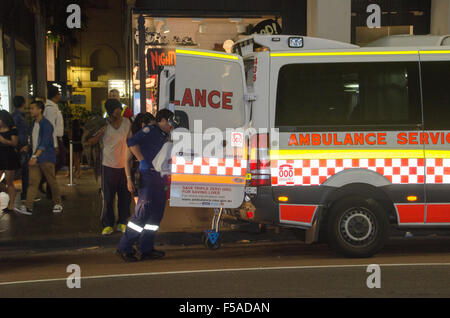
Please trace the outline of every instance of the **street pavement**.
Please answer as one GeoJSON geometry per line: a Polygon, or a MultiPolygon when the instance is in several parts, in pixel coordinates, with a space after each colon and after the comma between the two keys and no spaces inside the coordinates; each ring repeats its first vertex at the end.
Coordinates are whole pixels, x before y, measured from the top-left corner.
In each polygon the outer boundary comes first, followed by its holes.
{"type": "Polygon", "coordinates": [[[338,257],[324,245],[307,245],[289,242],[230,243],[215,251],[208,250],[200,246],[180,247],[165,247],[166,257],[158,260],[124,264],[113,252],[111,248],[84,249],[76,251],[38,253],[34,255],[11,255],[0,259],[0,297],[174,297],[191,298],[218,297],[222,298],[335,297],[446,297],[450,297],[450,238],[432,237],[434,238],[391,239],[385,248],[376,256],[366,259],[348,259],[338,257]],[[78,264],[81,271],[80,289],[67,287],[67,279],[70,274],[66,270],[69,264],[78,264]],[[371,264],[378,264],[380,268],[380,288],[367,288],[368,275],[367,266],[371,264]]]}

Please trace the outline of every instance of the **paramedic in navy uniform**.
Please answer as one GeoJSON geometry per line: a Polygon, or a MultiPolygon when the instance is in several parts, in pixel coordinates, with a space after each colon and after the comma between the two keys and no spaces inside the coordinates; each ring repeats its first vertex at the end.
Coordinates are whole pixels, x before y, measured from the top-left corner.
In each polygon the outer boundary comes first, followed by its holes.
{"type": "Polygon", "coordinates": [[[126,141],[132,152],[139,161],[139,168],[141,175],[140,187],[138,190],[138,201],[134,214],[130,219],[127,225],[126,230],[119,243],[118,249],[116,252],[125,262],[132,262],[138,260],[133,249],[133,244],[139,239],[138,245],[141,255],[141,260],[147,260],[163,257],[166,253],[154,250],[154,238],[157,231],[163,215],[166,201],[167,183],[166,178],[161,177],[160,173],[153,168],[152,161],[167,141],[170,133],[173,128],[173,119],[174,113],[167,109],[161,109],[156,116],[156,124],[152,126],[147,125],[126,141]]]}

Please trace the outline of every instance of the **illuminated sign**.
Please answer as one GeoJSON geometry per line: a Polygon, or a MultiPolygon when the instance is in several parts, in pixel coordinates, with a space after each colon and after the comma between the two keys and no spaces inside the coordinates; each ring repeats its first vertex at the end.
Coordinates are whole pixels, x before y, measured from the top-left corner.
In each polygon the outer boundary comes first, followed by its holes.
{"type": "Polygon", "coordinates": [[[176,63],[176,54],[175,50],[161,49],[147,49],[147,62],[148,74],[158,74],[160,67],[165,66],[174,66],[176,63]]]}

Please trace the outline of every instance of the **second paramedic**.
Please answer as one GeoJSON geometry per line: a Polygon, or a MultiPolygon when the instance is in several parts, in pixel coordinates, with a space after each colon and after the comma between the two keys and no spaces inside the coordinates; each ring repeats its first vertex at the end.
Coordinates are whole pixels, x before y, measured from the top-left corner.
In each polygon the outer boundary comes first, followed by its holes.
{"type": "Polygon", "coordinates": [[[156,124],[153,126],[147,125],[129,139],[127,143],[131,151],[139,161],[139,168],[141,175],[140,186],[138,190],[138,201],[134,214],[128,222],[125,233],[120,240],[117,253],[122,259],[128,262],[138,261],[133,248],[134,243],[139,240],[138,246],[141,254],[141,260],[148,260],[163,257],[165,253],[154,249],[154,238],[163,216],[166,201],[167,183],[167,179],[161,176],[159,172],[154,169],[152,162],[169,138],[170,133],[173,128],[173,119],[174,113],[167,109],[161,109],[156,116],[156,124]]]}

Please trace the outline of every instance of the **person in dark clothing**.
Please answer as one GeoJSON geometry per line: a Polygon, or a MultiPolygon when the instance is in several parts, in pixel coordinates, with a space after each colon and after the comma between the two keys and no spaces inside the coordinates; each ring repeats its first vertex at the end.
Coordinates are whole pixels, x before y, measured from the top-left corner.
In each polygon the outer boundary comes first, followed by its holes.
{"type": "Polygon", "coordinates": [[[28,164],[30,157],[29,136],[29,131],[25,115],[25,99],[21,96],[14,96],[13,103],[15,110],[12,114],[13,119],[18,131],[18,147],[17,147],[19,154],[21,169],[22,188],[21,195],[21,199],[22,201],[26,200],[26,195],[29,182],[29,173],[28,164]]]}
{"type": "MultiPolygon", "coordinates": [[[[133,195],[136,205],[137,203],[137,197],[138,195],[136,189],[136,184],[140,182],[138,181],[139,177],[139,172],[138,168],[140,163],[127,147],[127,161],[131,161],[129,165],[125,165],[125,169],[127,177],[127,185],[128,191],[133,195]]],[[[151,113],[148,112],[144,113],[139,113],[132,124],[131,129],[131,134],[134,135],[140,130],[147,125],[153,126],[156,121],[155,117],[151,113]]]]}
{"type": "Polygon", "coordinates": [[[139,242],[138,246],[141,254],[140,260],[149,260],[163,257],[165,253],[154,249],[154,239],[157,232],[164,213],[167,191],[167,179],[158,172],[153,165],[153,161],[169,138],[171,132],[174,127],[173,114],[170,110],[164,109],[157,112],[156,120],[156,124],[152,126],[147,125],[126,141],[131,151],[139,161],[139,169],[142,175],[142,182],[138,190],[139,194],[139,199],[133,215],[126,226],[126,230],[119,243],[116,253],[119,256],[126,262],[133,262],[138,260],[135,254],[133,247],[134,243],[139,242]]]}
{"type": "Polygon", "coordinates": [[[18,131],[14,123],[12,116],[5,110],[1,110],[0,113],[0,178],[5,172],[5,178],[7,187],[7,191],[10,200],[8,206],[4,211],[6,213],[14,211],[14,203],[16,194],[16,190],[13,183],[15,170],[20,169],[19,158],[16,149],[18,142],[18,131]]]}

